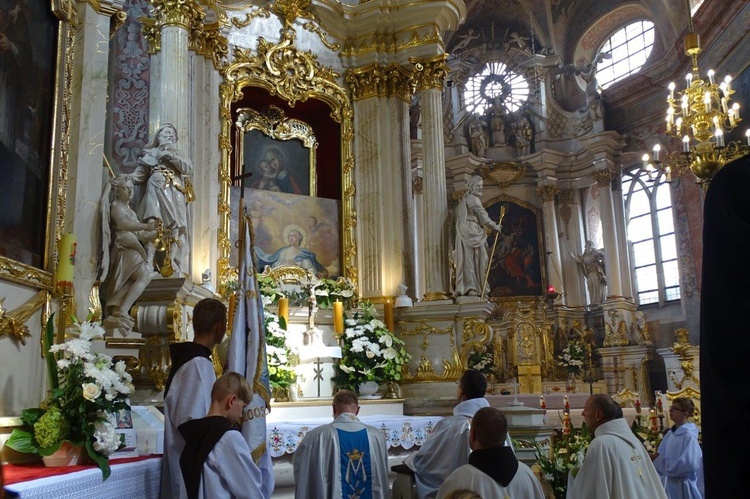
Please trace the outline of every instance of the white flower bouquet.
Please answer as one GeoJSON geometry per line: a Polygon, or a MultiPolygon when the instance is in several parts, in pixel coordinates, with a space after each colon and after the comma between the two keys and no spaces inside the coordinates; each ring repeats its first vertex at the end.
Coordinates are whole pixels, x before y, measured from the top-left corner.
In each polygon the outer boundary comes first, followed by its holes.
{"type": "Polygon", "coordinates": [[[400,380],[403,366],[412,358],[406,351],[403,341],[388,330],[383,322],[376,318],[374,306],[368,303],[361,303],[362,311],[357,313],[354,319],[347,319],[342,345],[342,357],[340,362],[337,366],[337,373],[333,379],[340,388],[348,388],[356,390],[361,383],[368,381],[384,382],[400,380]]]}
{"type": "Polygon", "coordinates": [[[583,369],[586,353],[583,343],[574,340],[569,342],[562,351],[558,359],[560,366],[564,367],[569,374],[579,375],[583,369]]]}
{"type": "Polygon", "coordinates": [[[132,377],[126,371],[124,362],[120,361],[113,365],[111,357],[92,351],[92,341],[103,338],[104,330],[99,323],[85,322],[74,325],[79,335],[61,344],[51,345],[54,334],[53,317],[49,317],[44,340],[51,390],[39,408],[26,409],[22,413],[23,429],[14,430],[6,445],[20,452],[50,456],[58,450],[63,442],[84,447],[88,455],[101,469],[105,480],[110,474],[108,456],[120,448],[123,444],[110,418],[112,414],[122,409],[130,409],[127,403],[127,396],[133,392],[132,377]]]}

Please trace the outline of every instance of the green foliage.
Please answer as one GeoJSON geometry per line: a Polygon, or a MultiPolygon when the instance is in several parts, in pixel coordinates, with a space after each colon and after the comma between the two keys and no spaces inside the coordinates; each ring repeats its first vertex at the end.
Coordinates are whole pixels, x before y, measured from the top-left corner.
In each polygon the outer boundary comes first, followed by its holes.
{"type": "Polygon", "coordinates": [[[372,304],[365,302],[361,304],[362,310],[356,314],[354,319],[349,319],[345,321],[346,328],[344,334],[342,348],[342,359],[336,367],[336,375],[332,378],[338,387],[343,388],[357,389],[360,383],[367,381],[385,382],[390,381],[399,381],[405,364],[411,359],[405,348],[403,341],[387,330],[384,323],[376,318],[376,313],[372,304]]]}
{"type": "Polygon", "coordinates": [[[647,426],[641,424],[641,417],[639,414],[632,422],[631,429],[635,435],[642,443],[649,454],[653,454],[657,452],[660,443],[663,438],[663,434],[659,430],[653,431],[647,426]]]}
{"type": "Polygon", "coordinates": [[[286,388],[293,384],[297,378],[294,367],[298,362],[298,354],[296,350],[287,345],[286,331],[285,328],[286,324],[283,318],[279,319],[277,316],[264,309],[265,325],[265,332],[268,370],[271,388],[286,388]]]}
{"type": "Polygon", "coordinates": [[[129,408],[126,401],[129,394],[133,391],[132,378],[125,370],[124,361],[113,365],[111,357],[92,351],[92,339],[103,339],[104,331],[98,323],[88,323],[76,324],[78,336],[58,345],[52,345],[54,334],[53,320],[49,319],[44,338],[51,389],[39,408],[26,409],[22,413],[23,428],[14,430],[6,445],[16,451],[47,456],[57,451],[62,443],[67,441],[74,445],[84,445],[89,455],[99,466],[105,478],[109,476],[108,456],[122,445],[122,441],[110,419],[112,413],[129,408]]]}
{"type": "Polygon", "coordinates": [[[533,441],[537,462],[542,476],[550,485],[556,499],[564,499],[567,495],[568,474],[572,471],[574,475],[582,464],[587,449],[593,437],[584,423],[579,430],[572,427],[569,435],[564,434],[558,429],[553,432],[549,449],[542,449],[538,441],[533,441]]]}

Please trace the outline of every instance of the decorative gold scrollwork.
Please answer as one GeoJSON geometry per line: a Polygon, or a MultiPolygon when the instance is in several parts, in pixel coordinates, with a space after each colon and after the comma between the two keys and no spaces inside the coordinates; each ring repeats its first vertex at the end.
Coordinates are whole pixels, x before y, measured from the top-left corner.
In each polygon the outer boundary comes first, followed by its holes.
{"type": "Polygon", "coordinates": [[[413,58],[409,60],[414,64],[414,77],[416,82],[416,86],[420,91],[428,89],[444,89],[444,81],[450,71],[446,62],[447,54],[440,54],[430,59],[419,59],[413,58]]]}
{"type": "Polygon", "coordinates": [[[41,290],[35,294],[32,298],[18,308],[12,311],[8,311],[2,306],[6,298],[0,298],[0,336],[7,335],[20,344],[25,346],[25,338],[31,336],[28,328],[24,323],[38,310],[45,304],[47,296],[47,291],[41,290]]]}
{"type": "Polygon", "coordinates": [[[231,116],[231,105],[242,98],[244,88],[250,86],[264,88],[271,94],[286,100],[290,108],[313,97],[324,102],[331,108],[331,118],[341,125],[342,189],[342,208],[343,242],[342,263],[343,275],[351,280],[356,286],[357,278],[356,260],[357,256],[355,233],[357,217],[354,207],[354,160],[352,151],[353,133],[353,114],[348,94],[337,82],[340,76],[337,72],[320,64],[314,54],[298,50],[294,42],[296,35],[292,29],[283,29],[278,45],[271,43],[262,38],[258,40],[257,55],[252,55],[250,50],[235,48],[232,63],[221,70],[223,81],[220,87],[222,131],[219,138],[219,145],[222,156],[220,175],[222,187],[219,194],[218,207],[220,222],[218,233],[220,255],[218,262],[219,289],[222,294],[230,281],[236,278],[236,272],[229,263],[231,244],[229,240],[229,208],[231,140],[232,127],[231,116]]]}
{"type": "Polygon", "coordinates": [[[453,333],[453,326],[451,325],[441,329],[428,324],[424,321],[420,321],[417,327],[412,330],[402,330],[402,336],[415,336],[422,335],[423,339],[420,347],[423,352],[420,358],[420,362],[414,375],[410,372],[407,366],[404,366],[402,373],[403,380],[408,382],[417,381],[446,381],[455,380],[459,378],[463,371],[464,367],[458,352],[455,347],[455,339],[453,333]],[[431,360],[424,354],[429,346],[429,336],[433,334],[449,335],[451,351],[451,359],[442,359],[443,373],[439,375],[435,373],[431,360]]]}

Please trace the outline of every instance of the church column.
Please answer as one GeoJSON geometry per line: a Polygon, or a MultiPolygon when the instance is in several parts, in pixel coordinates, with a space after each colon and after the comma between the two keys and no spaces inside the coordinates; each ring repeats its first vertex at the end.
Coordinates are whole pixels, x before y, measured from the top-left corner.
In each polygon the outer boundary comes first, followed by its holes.
{"type": "Polygon", "coordinates": [[[600,205],[602,226],[604,243],[605,265],[607,281],[607,300],[611,297],[621,297],[623,293],[620,274],[621,269],[619,257],[615,217],[613,203],[613,197],[611,185],[614,174],[610,169],[597,170],[593,175],[598,184],[600,193],[600,205]]]}
{"type": "Polygon", "coordinates": [[[228,51],[228,41],[221,33],[221,26],[218,22],[193,27],[190,49],[195,52],[191,66],[192,95],[190,143],[189,154],[193,161],[195,170],[192,179],[196,196],[195,201],[188,205],[192,215],[191,266],[191,275],[193,282],[200,283],[202,273],[209,268],[211,272],[211,285],[217,286],[217,263],[219,256],[217,234],[219,223],[219,208],[217,202],[221,186],[219,179],[218,170],[221,159],[218,140],[221,130],[221,124],[219,114],[219,89],[221,82],[221,76],[218,69],[228,51]]]}
{"type": "Polygon", "coordinates": [[[541,258],[545,263],[548,283],[555,288],[556,292],[562,292],[563,288],[563,284],[561,276],[561,266],[560,249],[558,233],[557,218],[555,207],[555,197],[559,190],[554,179],[549,179],[540,180],[540,184],[537,188],[537,194],[543,199],[543,212],[544,228],[547,253],[541,258]]]}
{"type": "Polygon", "coordinates": [[[405,179],[410,173],[408,103],[411,97],[410,78],[407,71],[395,64],[384,68],[376,63],[365,67],[348,70],[346,78],[354,93],[354,140],[355,156],[358,160],[356,170],[358,228],[359,286],[362,296],[368,298],[380,298],[394,295],[398,285],[404,281],[405,232],[408,225],[407,214],[404,209],[405,179]]]}
{"type": "Polygon", "coordinates": [[[158,52],[151,58],[157,60],[153,67],[151,93],[150,126],[152,133],[163,124],[170,123],[174,125],[179,137],[179,144],[185,151],[189,142],[190,114],[190,77],[189,34],[192,27],[201,25],[205,15],[202,7],[196,1],[174,2],[167,0],[153,0],[154,35],[158,34],[157,42],[150,40],[152,52],[158,52]]]}
{"type": "Polygon", "coordinates": [[[635,293],[632,281],[631,265],[631,261],[629,257],[629,250],[626,231],[627,225],[627,221],[625,217],[624,200],[622,189],[622,178],[619,173],[612,181],[612,197],[615,220],[615,227],[617,232],[618,250],[620,265],[620,275],[622,282],[622,294],[629,299],[634,299],[635,293]]]}
{"type": "Polygon", "coordinates": [[[70,112],[69,165],[67,203],[64,232],[72,232],[78,236],[75,271],[75,299],[78,306],[78,313],[85,312],[89,303],[89,293],[97,276],[97,268],[100,246],[97,242],[98,205],[101,197],[103,180],[111,177],[103,162],[104,131],[106,124],[109,54],[108,48],[111,17],[123,7],[121,2],[102,2],[93,8],[93,3],[79,2],[75,4],[79,29],[75,33],[70,112]]]}
{"type": "Polygon", "coordinates": [[[579,247],[584,238],[583,229],[583,218],[580,203],[580,190],[571,188],[563,190],[558,194],[560,219],[562,223],[562,230],[561,261],[564,262],[562,270],[564,285],[564,304],[570,307],[582,307],[586,305],[586,289],[581,271],[578,264],[571,257],[570,252],[579,254],[583,251],[579,247]]]}
{"type": "Polygon", "coordinates": [[[445,159],[442,114],[442,92],[444,79],[448,72],[448,68],[445,62],[446,55],[442,54],[434,58],[423,61],[414,60],[415,70],[420,96],[422,123],[423,167],[424,237],[425,252],[424,257],[425,294],[422,300],[429,301],[448,299],[448,263],[445,227],[448,210],[445,170],[445,159]]]}

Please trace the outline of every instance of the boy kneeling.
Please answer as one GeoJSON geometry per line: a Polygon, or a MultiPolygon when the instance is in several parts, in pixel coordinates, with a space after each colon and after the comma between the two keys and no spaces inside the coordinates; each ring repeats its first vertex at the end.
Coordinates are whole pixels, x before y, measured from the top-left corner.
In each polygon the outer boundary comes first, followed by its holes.
{"type": "Polygon", "coordinates": [[[188,499],[217,498],[254,498],[262,497],[260,490],[261,478],[260,470],[252,460],[250,448],[235,423],[239,420],[252,397],[252,390],[246,379],[236,372],[228,372],[214,383],[211,393],[211,406],[206,417],[189,421],[177,427],[186,442],[180,460],[180,464],[188,499]]]}

